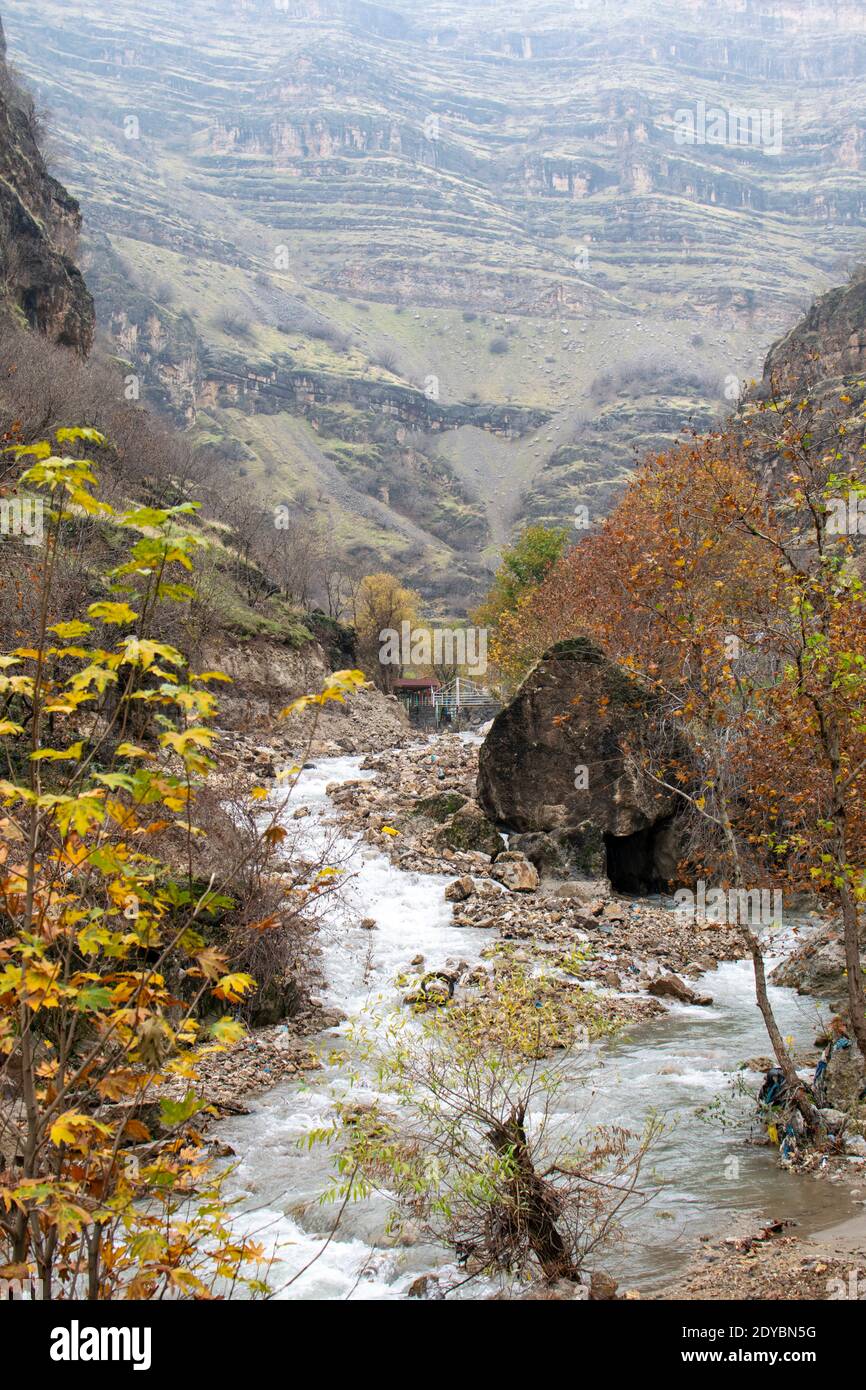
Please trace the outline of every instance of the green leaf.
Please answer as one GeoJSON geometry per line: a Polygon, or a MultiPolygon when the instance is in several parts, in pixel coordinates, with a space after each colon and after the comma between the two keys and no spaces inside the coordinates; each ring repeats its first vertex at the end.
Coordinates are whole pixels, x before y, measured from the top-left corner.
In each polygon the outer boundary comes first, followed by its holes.
{"type": "Polygon", "coordinates": [[[180,1102],[165,1098],[160,1099],[160,1112],[162,1121],[165,1126],[172,1128],[184,1122],[208,1106],[206,1101],[199,1098],[191,1088],[180,1102]]]}
{"type": "Polygon", "coordinates": [[[113,773],[95,774],[94,780],[113,790],[125,790],[131,792],[135,791],[135,782],[133,777],[128,774],[118,772],[113,773]]]}
{"type": "Polygon", "coordinates": [[[105,986],[90,986],[80,991],[75,1002],[79,1011],[86,1012],[94,1012],[111,1007],[112,1000],[110,991],[105,986]]]}

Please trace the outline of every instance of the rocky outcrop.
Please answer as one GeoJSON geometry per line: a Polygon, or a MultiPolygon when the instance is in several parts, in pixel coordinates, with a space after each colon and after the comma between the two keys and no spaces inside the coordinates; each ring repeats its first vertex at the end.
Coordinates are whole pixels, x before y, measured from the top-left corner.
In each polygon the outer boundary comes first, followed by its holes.
{"type": "Polygon", "coordinates": [[[651,749],[657,772],[678,754],[675,742],[664,748],[654,697],[585,638],[559,643],[532,669],[512,702],[496,717],[480,753],[478,791],[479,805],[496,824],[521,833],[515,844],[543,866],[545,845],[528,837],[549,834],[551,854],[570,862],[573,875],[593,878],[607,873],[615,887],[625,891],[650,891],[673,878],[676,867],[676,821],[679,800],[641,771],[642,756],[651,749]]]}
{"type": "MultiPolygon", "coordinates": [[[[789,400],[795,403],[807,394],[812,404],[810,431],[815,456],[833,448],[840,476],[858,476],[866,439],[866,382],[866,267],[860,265],[847,283],[818,298],[800,321],[768,351],[761,380],[746,393],[745,403],[789,400]]],[[[736,424],[743,438],[749,437],[752,464],[773,492],[784,493],[790,489],[789,469],[773,431],[755,431],[753,419],[748,416],[736,424]]],[[[854,534],[854,544],[862,549],[862,541],[854,534]]]]}
{"type": "Polygon", "coordinates": [[[807,384],[816,378],[841,376],[862,372],[866,366],[866,269],[861,268],[846,286],[836,288],[816,300],[802,320],[783,338],[770,349],[764,369],[764,382],[767,387],[773,382],[807,384]]]}
{"type": "MultiPolygon", "coordinates": [[[[800,931],[795,947],[775,968],[770,977],[773,984],[794,989],[800,994],[823,999],[842,1009],[847,1003],[846,961],[842,925],[837,918],[827,921],[815,920],[811,928],[800,931]]],[[[861,948],[866,953],[866,922],[861,928],[861,948]]]]}
{"type": "MultiPolygon", "coordinates": [[[[318,641],[306,641],[297,648],[259,638],[234,646],[223,641],[200,654],[200,668],[219,670],[232,681],[220,688],[220,723],[224,729],[232,731],[235,750],[239,748],[238,735],[250,741],[243,758],[254,766],[257,746],[266,742],[280,754],[304,749],[307,738],[312,736],[314,755],[356,754],[393,748],[413,738],[408,719],[398,700],[372,688],[359,690],[344,702],[333,702],[319,709],[281,719],[279,712],[298,696],[319,691],[336,662],[318,641]]],[[[263,777],[275,775],[276,769],[263,762],[263,777]]]]}
{"type": "Polygon", "coordinates": [[[94,303],[72,258],[81,222],[78,204],[48,172],[38,145],[35,112],[29,98],[17,87],[7,67],[5,38],[0,21],[0,298],[8,314],[55,341],[86,355],[91,345],[94,331],[94,303]]]}

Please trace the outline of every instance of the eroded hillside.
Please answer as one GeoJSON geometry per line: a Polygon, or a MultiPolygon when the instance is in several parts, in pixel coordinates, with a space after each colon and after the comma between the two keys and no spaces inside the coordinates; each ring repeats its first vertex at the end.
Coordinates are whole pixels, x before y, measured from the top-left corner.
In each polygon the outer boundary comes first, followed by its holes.
{"type": "Polygon", "coordinates": [[[10,0],[7,19],[14,56],[54,113],[60,169],[84,206],[89,234],[88,274],[104,329],[150,395],[220,450],[233,483],[246,476],[269,503],[328,518],[335,538],[359,559],[398,568],[446,611],[459,611],[484,584],[484,566],[515,525],[527,519],[568,522],[581,502],[595,515],[607,507],[638,450],[666,443],[683,426],[705,427],[734,401],[737,380],[757,375],[767,347],[862,246],[866,17],[860,5],[624,1],[618,5],[397,1],[388,7],[340,0],[190,0],[181,25],[174,2],[151,0],[131,8],[83,0],[71,11],[58,0],[10,0]],[[759,140],[682,143],[680,113],[735,108],[765,113],[759,140]]]}

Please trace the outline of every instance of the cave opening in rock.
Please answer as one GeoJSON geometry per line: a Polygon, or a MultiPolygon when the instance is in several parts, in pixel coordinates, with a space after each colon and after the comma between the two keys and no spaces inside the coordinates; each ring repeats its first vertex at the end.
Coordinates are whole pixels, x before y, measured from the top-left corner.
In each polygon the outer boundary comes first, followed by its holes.
{"type": "Polygon", "coordinates": [[[645,829],[626,836],[604,835],[607,874],[614,892],[642,896],[663,891],[667,885],[667,875],[661,871],[660,861],[663,857],[670,828],[670,821],[661,821],[645,829]]]}

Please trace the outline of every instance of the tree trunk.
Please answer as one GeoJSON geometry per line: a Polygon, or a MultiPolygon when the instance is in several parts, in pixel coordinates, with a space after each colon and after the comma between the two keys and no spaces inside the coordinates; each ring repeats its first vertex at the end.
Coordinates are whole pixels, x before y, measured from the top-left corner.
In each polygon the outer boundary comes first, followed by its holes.
{"type": "Polygon", "coordinates": [[[555,1282],[560,1279],[577,1279],[579,1272],[557,1224],[559,1208],[547,1184],[535,1171],[525,1134],[523,1107],[513,1111],[508,1121],[495,1127],[487,1136],[499,1155],[509,1154],[515,1170],[508,1186],[512,1205],[507,1218],[515,1241],[524,1236],[538,1261],[546,1281],[555,1282]]]}
{"type": "MultiPolygon", "coordinates": [[[[816,1108],[808,1097],[777,1023],[769,997],[763,953],[759,939],[747,924],[738,922],[738,929],[748,948],[753,964],[756,998],[777,1062],[784,1075],[792,1099],[810,1128],[819,1128],[821,1121],[816,1108]]],[[[721,825],[733,867],[735,888],[739,894],[743,886],[741,864],[735,833],[729,817],[726,799],[722,791],[719,799],[721,825]]],[[[716,765],[717,784],[721,786],[721,769],[716,765]]]]}

